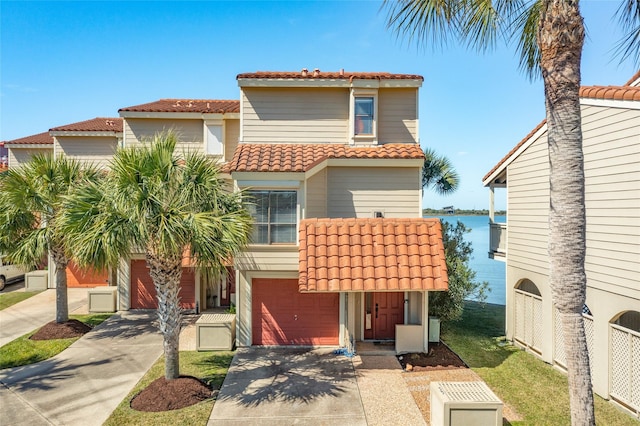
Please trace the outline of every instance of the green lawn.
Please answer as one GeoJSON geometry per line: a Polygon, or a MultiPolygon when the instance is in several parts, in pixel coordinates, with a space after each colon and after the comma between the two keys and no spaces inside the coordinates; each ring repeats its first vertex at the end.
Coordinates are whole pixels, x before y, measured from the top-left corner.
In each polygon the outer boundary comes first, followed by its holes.
{"type": "MultiPolygon", "coordinates": [[[[482,378],[503,401],[511,406],[522,416],[523,420],[511,424],[518,425],[570,425],[568,386],[566,376],[534,356],[507,343],[504,339],[504,306],[487,304],[483,307],[478,303],[468,302],[465,307],[465,311],[461,320],[457,322],[443,325],[442,339],[482,378]]],[[[596,421],[598,425],[636,425],[640,423],[608,402],[596,395],[596,421]]]]}
{"type": "MultiPolygon", "coordinates": [[[[138,383],[131,392],[120,404],[102,426],[115,426],[126,425],[147,426],[166,425],[171,426],[186,425],[206,425],[214,404],[214,400],[207,400],[193,406],[177,410],[152,413],[135,411],[130,406],[130,400],[150,383],[164,374],[164,360],[162,356],[138,383]]],[[[233,357],[234,352],[204,352],[186,351],[180,353],[180,374],[196,377],[215,388],[220,388],[233,357]]]]}
{"type": "MultiPolygon", "coordinates": [[[[10,342],[0,348],[0,369],[22,366],[42,361],[52,357],[61,352],[79,338],[44,340],[35,341],[28,338],[38,330],[35,330],[10,342]]],[[[70,319],[76,319],[92,327],[96,326],[111,316],[113,314],[92,314],[88,315],[70,315],[70,319]]]]}
{"type": "Polygon", "coordinates": [[[22,301],[34,296],[41,292],[31,292],[13,291],[15,292],[0,294],[0,311],[22,301]]]}

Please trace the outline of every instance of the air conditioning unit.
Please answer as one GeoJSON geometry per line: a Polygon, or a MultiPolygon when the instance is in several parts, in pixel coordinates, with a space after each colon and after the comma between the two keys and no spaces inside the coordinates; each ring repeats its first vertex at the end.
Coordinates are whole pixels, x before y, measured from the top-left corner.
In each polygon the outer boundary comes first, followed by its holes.
{"type": "Polygon", "coordinates": [[[502,419],[503,403],[489,388],[484,382],[431,382],[430,386],[431,418],[431,426],[485,426],[492,425],[501,426],[503,423],[502,419]]]}

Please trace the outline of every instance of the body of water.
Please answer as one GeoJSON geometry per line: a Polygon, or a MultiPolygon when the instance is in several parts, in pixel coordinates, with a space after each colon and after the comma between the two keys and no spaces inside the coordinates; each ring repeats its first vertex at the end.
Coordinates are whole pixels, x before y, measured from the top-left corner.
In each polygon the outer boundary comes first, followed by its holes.
{"type": "MultiPolygon", "coordinates": [[[[506,303],[505,294],[505,262],[495,260],[488,258],[489,244],[489,216],[461,216],[449,215],[447,216],[438,216],[442,220],[454,224],[459,220],[472,232],[466,234],[465,239],[472,244],[473,252],[469,264],[472,269],[477,273],[476,278],[478,282],[487,281],[491,290],[485,302],[503,305],[506,303]]],[[[506,216],[495,216],[495,222],[506,223],[506,216]]]]}

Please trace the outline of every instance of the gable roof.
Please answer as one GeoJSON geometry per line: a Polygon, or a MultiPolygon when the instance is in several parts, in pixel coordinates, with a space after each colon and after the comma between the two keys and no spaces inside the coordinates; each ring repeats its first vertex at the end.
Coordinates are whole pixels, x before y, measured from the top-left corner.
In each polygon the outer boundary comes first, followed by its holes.
{"type": "Polygon", "coordinates": [[[304,69],[299,72],[294,72],[286,71],[282,72],[274,71],[259,71],[251,73],[243,73],[237,75],[236,79],[333,79],[350,80],[354,79],[377,80],[416,80],[425,81],[421,75],[409,74],[395,74],[387,72],[348,72],[343,70],[337,71],[322,72],[318,70],[308,70],[304,69]]]}
{"type": "MultiPolygon", "coordinates": [[[[622,101],[640,101],[640,87],[626,86],[584,86],[580,88],[580,99],[593,99],[622,101]]],[[[546,118],[541,122],[497,163],[482,179],[484,184],[488,184],[487,180],[499,170],[507,166],[515,157],[517,153],[523,149],[525,144],[529,142],[533,136],[541,130],[546,131],[546,118]]]]}
{"type": "Polygon", "coordinates": [[[625,86],[635,86],[633,87],[640,85],[640,71],[639,69],[637,73],[628,80],[625,84],[625,86]]]}
{"type": "Polygon", "coordinates": [[[240,113],[240,104],[238,100],[227,100],[185,99],[162,99],[152,102],[118,109],[119,112],[125,111],[136,112],[184,112],[207,113],[240,113]]]}
{"type": "Polygon", "coordinates": [[[97,118],[55,127],[50,129],[50,131],[59,131],[82,132],[108,132],[121,133],[123,130],[123,118],[105,118],[97,117],[97,118]]]}
{"type": "Polygon", "coordinates": [[[23,145],[21,144],[30,145],[38,145],[49,144],[53,145],[53,137],[47,132],[37,134],[17,139],[6,141],[4,141],[5,145],[23,145]]]}
{"type": "Polygon", "coordinates": [[[371,147],[355,147],[339,144],[239,144],[231,161],[225,165],[224,171],[228,173],[235,172],[306,172],[319,163],[328,159],[345,159],[349,158],[368,159],[423,159],[424,155],[419,145],[415,144],[388,144],[371,147]]]}
{"type": "Polygon", "coordinates": [[[300,222],[299,239],[299,292],[381,291],[406,291],[447,290],[448,281],[440,219],[394,219],[388,218],[366,219],[341,219],[305,219],[300,222]]]}

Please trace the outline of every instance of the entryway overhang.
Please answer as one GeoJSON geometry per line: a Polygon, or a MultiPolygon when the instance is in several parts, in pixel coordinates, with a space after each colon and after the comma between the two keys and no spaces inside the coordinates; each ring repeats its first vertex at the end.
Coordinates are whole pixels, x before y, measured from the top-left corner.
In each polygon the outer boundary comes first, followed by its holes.
{"type": "Polygon", "coordinates": [[[364,219],[341,219],[305,219],[300,222],[299,239],[299,291],[303,293],[316,292],[384,292],[415,291],[439,291],[448,289],[448,280],[440,219],[404,219],[386,218],[364,219]]]}

